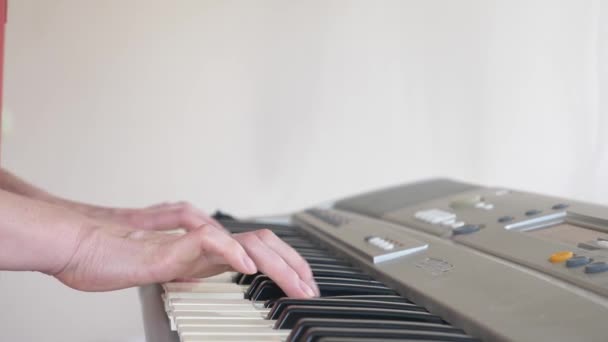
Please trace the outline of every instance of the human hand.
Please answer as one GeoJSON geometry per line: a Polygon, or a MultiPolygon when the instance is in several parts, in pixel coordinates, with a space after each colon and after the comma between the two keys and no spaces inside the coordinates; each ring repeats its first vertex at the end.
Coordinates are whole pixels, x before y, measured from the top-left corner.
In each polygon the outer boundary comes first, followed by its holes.
{"type": "Polygon", "coordinates": [[[301,256],[291,247],[268,229],[263,229],[255,231],[231,235],[238,241],[248,254],[255,262],[258,269],[263,273],[270,277],[288,296],[302,297],[313,297],[321,295],[313,277],[313,274],[306,260],[301,256]],[[305,294],[308,296],[301,296],[305,294]]]}
{"type": "Polygon", "coordinates": [[[119,209],[105,209],[101,211],[95,211],[92,216],[100,219],[130,226],[135,228],[147,230],[164,230],[182,228],[189,230],[197,228],[205,224],[209,224],[219,228],[223,229],[222,225],[204,212],[188,202],[183,201],[171,203],[167,202],[154,205],[144,208],[130,209],[117,208],[119,209]]]}
{"type": "Polygon", "coordinates": [[[170,281],[177,278],[205,277],[231,270],[249,274],[255,273],[258,269],[266,274],[278,284],[289,297],[306,298],[319,294],[309,266],[294,250],[269,231],[265,230],[232,235],[209,224],[205,224],[199,228],[193,229],[182,235],[173,235],[155,231],[141,230],[132,230],[119,226],[86,228],[83,232],[77,247],[72,257],[62,269],[53,275],[60,281],[73,288],[86,291],[106,291],[153,283],[170,281]]]}

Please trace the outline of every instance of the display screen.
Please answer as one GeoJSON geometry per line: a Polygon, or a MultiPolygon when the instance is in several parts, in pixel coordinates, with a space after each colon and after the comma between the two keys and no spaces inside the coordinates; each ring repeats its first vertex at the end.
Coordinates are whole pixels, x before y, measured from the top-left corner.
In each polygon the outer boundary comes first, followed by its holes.
{"type": "Polygon", "coordinates": [[[603,232],[565,222],[564,223],[542,228],[525,231],[525,233],[544,239],[552,241],[565,243],[573,246],[577,246],[581,243],[603,239],[608,240],[608,233],[603,232]]]}

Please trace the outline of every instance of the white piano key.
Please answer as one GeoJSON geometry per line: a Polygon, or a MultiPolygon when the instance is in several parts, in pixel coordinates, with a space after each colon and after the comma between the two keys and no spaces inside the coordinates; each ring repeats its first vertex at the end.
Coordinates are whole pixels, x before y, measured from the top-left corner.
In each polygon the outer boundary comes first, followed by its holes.
{"type": "Polygon", "coordinates": [[[167,293],[174,292],[239,292],[243,293],[248,287],[248,286],[231,283],[227,284],[223,283],[205,283],[195,282],[191,283],[185,282],[171,282],[163,284],[163,288],[167,293]]]}
{"type": "Polygon", "coordinates": [[[218,292],[214,293],[198,292],[171,292],[166,294],[168,300],[180,298],[185,299],[197,298],[200,299],[244,299],[244,293],[240,292],[218,292]]]}
{"type": "Polygon", "coordinates": [[[202,327],[200,328],[216,326],[229,327],[236,326],[234,327],[245,326],[266,326],[270,327],[274,326],[275,322],[274,320],[256,319],[253,317],[242,317],[240,318],[233,318],[229,319],[223,318],[218,319],[192,318],[177,318],[176,320],[178,328],[193,327],[202,327]]]}
{"type": "Polygon", "coordinates": [[[246,316],[240,317],[228,317],[230,318],[223,317],[223,319],[203,317],[192,318],[180,317],[176,318],[176,330],[178,331],[185,328],[192,328],[203,329],[207,327],[222,327],[228,329],[246,327],[274,327],[276,320],[268,320],[264,317],[246,316]]]}
{"type": "Polygon", "coordinates": [[[229,316],[239,317],[248,316],[259,317],[263,318],[267,316],[269,310],[260,311],[248,309],[238,309],[232,310],[228,309],[220,310],[199,310],[183,310],[171,311],[167,313],[174,317],[179,317],[191,315],[194,313],[200,314],[201,316],[205,315],[209,316],[210,315],[229,316]]]}
{"type": "Polygon", "coordinates": [[[252,307],[262,309],[264,308],[264,302],[252,302],[244,299],[232,300],[203,299],[197,298],[174,298],[167,301],[166,311],[188,309],[195,310],[199,308],[217,307],[236,308],[250,308],[252,307]]]}
{"type": "Polygon", "coordinates": [[[243,327],[232,326],[228,328],[226,327],[187,327],[180,328],[179,332],[180,336],[194,336],[217,335],[241,335],[254,332],[260,335],[264,334],[269,335],[286,335],[291,331],[285,329],[281,330],[275,329],[272,327],[259,325],[257,326],[241,326],[243,327]]]}
{"type": "Polygon", "coordinates": [[[252,317],[259,318],[263,319],[266,315],[266,314],[251,310],[246,310],[242,311],[238,310],[233,310],[229,311],[188,311],[168,312],[174,319],[181,318],[211,318],[222,317],[235,318],[252,317]]]}
{"type": "Polygon", "coordinates": [[[209,337],[193,336],[184,336],[181,340],[181,342],[224,342],[228,341],[235,342],[241,342],[245,341],[250,342],[280,342],[285,341],[285,337],[281,336],[248,336],[246,339],[241,336],[213,336],[213,338],[209,337]]]}
{"type": "Polygon", "coordinates": [[[227,272],[213,276],[205,278],[195,278],[179,279],[179,282],[183,282],[206,283],[234,283],[233,278],[239,273],[235,272],[227,272]]]}
{"type": "Polygon", "coordinates": [[[264,327],[249,327],[251,328],[233,329],[211,328],[195,330],[195,329],[190,330],[180,333],[180,337],[191,336],[237,336],[243,337],[256,336],[281,336],[285,337],[290,334],[290,330],[280,330],[264,327]]]}
{"type": "Polygon", "coordinates": [[[275,320],[265,320],[270,309],[264,307],[264,301],[253,302],[244,298],[244,294],[249,285],[237,285],[233,282],[234,274],[224,274],[208,279],[187,279],[163,284],[164,292],[163,297],[167,316],[171,324],[172,329],[178,333],[181,342],[216,341],[285,341],[290,330],[278,330],[274,329],[275,320]]]}

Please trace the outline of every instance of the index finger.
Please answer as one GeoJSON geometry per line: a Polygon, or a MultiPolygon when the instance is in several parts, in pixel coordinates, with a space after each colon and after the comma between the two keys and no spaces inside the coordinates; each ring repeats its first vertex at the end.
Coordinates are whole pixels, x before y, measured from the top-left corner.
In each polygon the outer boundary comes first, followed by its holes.
{"type": "Polygon", "coordinates": [[[271,247],[266,239],[260,238],[259,232],[247,232],[249,233],[233,234],[234,238],[239,241],[249,255],[254,261],[259,270],[270,277],[288,296],[300,298],[306,298],[316,296],[316,285],[312,279],[312,275],[306,262],[302,260],[305,266],[298,267],[301,273],[307,279],[302,278],[298,272],[288,261],[289,257],[278,253],[271,247]],[[308,285],[312,281],[313,286],[308,285]]]}

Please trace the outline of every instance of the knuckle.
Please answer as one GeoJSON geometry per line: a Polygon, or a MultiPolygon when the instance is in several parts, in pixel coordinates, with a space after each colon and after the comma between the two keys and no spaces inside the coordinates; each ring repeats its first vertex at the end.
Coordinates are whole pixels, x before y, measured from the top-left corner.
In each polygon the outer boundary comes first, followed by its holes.
{"type": "Polygon", "coordinates": [[[311,276],[312,278],[312,271],[309,266],[308,264],[303,258],[299,257],[294,263],[294,268],[299,271],[303,273],[307,276],[311,276]]]}
{"type": "Polygon", "coordinates": [[[239,240],[243,243],[249,245],[256,243],[259,239],[255,234],[247,233],[244,234],[240,236],[239,235],[239,240]]]}
{"type": "Polygon", "coordinates": [[[179,215],[181,219],[189,219],[193,214],[193,209],[191,206],[185,205],[187,206],[180,206],[179,211],[179,215]]]}
{"type": "Polygon", "coordinates": [[[311,269],[306,265],[306,266],[307,267],[302,269],[302,274],[301,278],[306,279],[313,279],[314,277],[314,275],[311,269]]]}
{"type": "Polygon", "coordinates": [[[269,260],[269,267],[270,267],[277,273],[281,274],[281,277],[289,278],[296,277],[298,277],[284,260],[279,258],[278,260],[269,260]]]}
{"type": "Polygon", "coordinates": [[[215,232],[215,230],[212,226],[205,224],[199,228],[200,235],[206,236],[215,232]]]}
{"type": "Polygon", "coordinates": [[[235,240],[233,239],[228,242],[228,244],[227,248],[233,252],[239,252],[239,254],[242,250],[242,245],[235,240]]]}
{"type": "Polygon", "coordinates": [[[275,234],[269,229],[262,229],[255,231],[255,233],[260,239],[266,240],[275,237],[275,234]]]}
{"type": "Polygon", "coordinates": [[[238,257],[245,253],[241,246],[237,241],[233,240],[231,240],[224,245],[222,250],[223,252],[223,256],[227,259],[238,257]]]}

